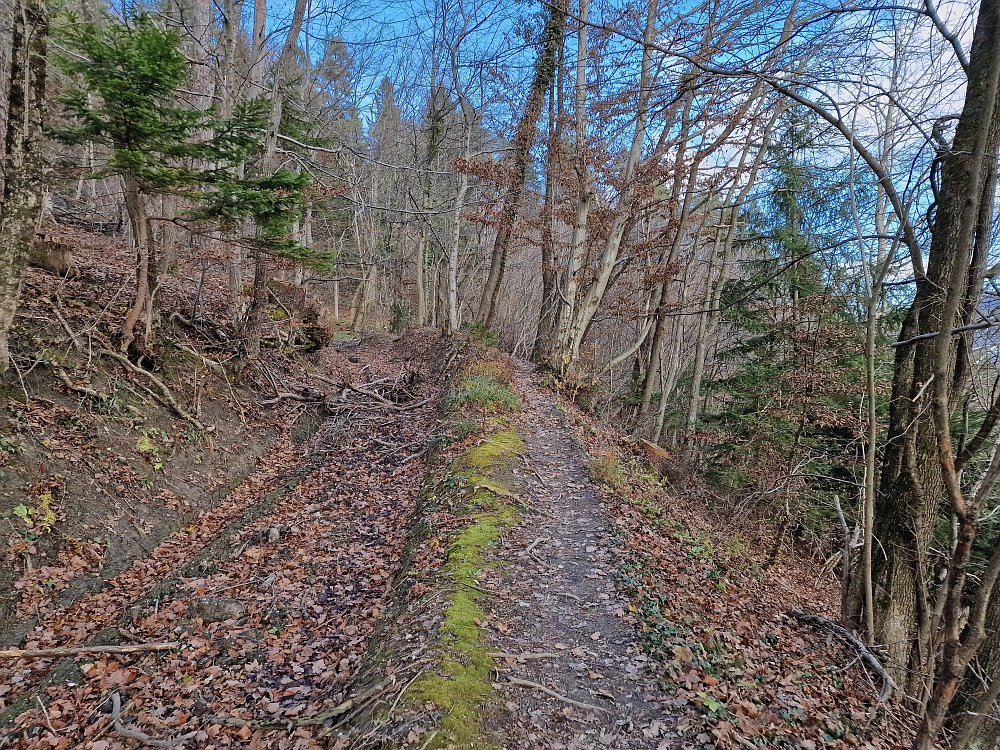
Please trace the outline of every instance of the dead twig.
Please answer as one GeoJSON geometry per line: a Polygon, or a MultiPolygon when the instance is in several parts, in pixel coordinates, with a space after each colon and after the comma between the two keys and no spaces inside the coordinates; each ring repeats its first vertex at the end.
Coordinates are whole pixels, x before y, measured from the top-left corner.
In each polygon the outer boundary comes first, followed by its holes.
{"type": "Polygon", "coordinates": [[[164,643],[152,643],[118,646],[96,646],[66,647],[46,649],[30,649],[22,650],[18,649],[0,650],[0,658],[26,659],[37,658],[63,657],[86,653],[100,653],[123,654],[157,651],[178,650],[181,646],[181,642],[166,642],[164,643]]]}
{"type": "Polygon", "coordinates": [[[559,658],[562,654],[545,652],[534,652],[517,654],[502,652],[494,652],[487,654],[492,658],[510,658],[520,660],[544,659],[551,658],[559,658]]]}
{"type": "Polygon", "coordinates": [[[538,690],[556,699],[584,709],[608,713],[608,710],[603,707],[581,702],[560,694],[538,683],[514,677],[508,677],[508,681],[512,684],[533,689],[538,690]]]}

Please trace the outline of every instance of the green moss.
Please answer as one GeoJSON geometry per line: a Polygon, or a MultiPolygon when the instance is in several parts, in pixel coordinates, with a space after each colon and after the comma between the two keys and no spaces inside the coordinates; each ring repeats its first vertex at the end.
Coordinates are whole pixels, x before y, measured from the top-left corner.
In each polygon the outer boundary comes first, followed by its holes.
{"type": "Polygon", "coordinates": [[[500,520],[497,516],[483,515],[455,539],[450,547],[447,574],[455,588],[449,599],[440,630],[445,653],[440,666],[440,673],[426,673],[413,685],[413,695],[420,700],[433,702],[442,713],[440,743],[430,747],[441,747],[454,743],[461,747],[494,748],[499,746],[486,736],[480,722],[480,707],[493,693],[489,678],[495,664],[486,644],[482,643],[479,623],[486,618],[477,600],[481,594],[467,585],[476,586],[483,567],[482,551],[497,540],[500,520]]]}
{"type": "Polygon", "coordinates": [[[497,432],[484,439],[481,443],[465,452],[460,461],[461,466],[477,469],[484,469],[490,467],[497,467],[505,465],[522,453],[524,449],[523,441],[515,430],[497,432]]]}
{"type": "Polygon", "coordinates": [[[483,642],[480,624],[486,617],[477,600],[483,595],[478,580],[489,565],[485,559],[485,552],[496,543],[502,528],[518,523],[518,513],[504,498],[512,495],[502,480],[502,470],[524,447],[516,431],[507,431],[492,435],[481,444],[463,454],[458,463],[465,473],[462,477],[466,485],[475,487],[469,511],[475,514],[475,522],[466,527],[451,540],[443,573],[452,590],[448,597],[440,630],[444,655],[437,671],[424,673],[412,686],[410,696],[417,701],[433,703],[442,713],[440,732],[428,748],[448,747],[496,749],[501,745],[490,737],[481,722],[481,708],[493,694],[490,678],[495,666],[488,643],[483,642]]]}

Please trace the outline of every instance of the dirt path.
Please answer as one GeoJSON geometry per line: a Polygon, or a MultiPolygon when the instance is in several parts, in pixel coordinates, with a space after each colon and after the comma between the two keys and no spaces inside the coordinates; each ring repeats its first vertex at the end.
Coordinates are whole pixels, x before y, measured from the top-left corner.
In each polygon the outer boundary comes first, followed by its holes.
{"type": "Polygon", "coordinates": [[[507,654],[543,653],[552,655],[539,658],[500,658],[500,698],[509,713],[512,748],[666,748],[675,746],[667,729],[673,722],[660,705],[665,697],[655,684],[631,626],[623,621],[626,605],[616,592],[613,548],[598,491],[590,481],[582,449],[572,440],[565,416],[556,408],[557,398],[536,388],[526,367],[519,373],[519,384],[530,404],[522,432],[533,469],[524,479],[523,494],[533,499],[534,509],[526,512],[522,524],[508,535],[496,555],[501,595],[491,600],[498,650],[507,654]],[[544,687],[568,700],[545,693],[544,687]]]}

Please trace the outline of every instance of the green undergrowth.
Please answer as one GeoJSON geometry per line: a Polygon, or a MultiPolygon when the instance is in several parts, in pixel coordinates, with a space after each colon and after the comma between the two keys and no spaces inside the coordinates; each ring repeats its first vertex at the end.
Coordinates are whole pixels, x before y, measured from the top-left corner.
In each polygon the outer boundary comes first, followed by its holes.
{"type": "Polygon", "coordinates": [[[471,404],[489,407],[502,407],[513,409],[519,406],[519,401],[514,391],[508,386],[499,382],[493,377],[489,375],[470,375],[465,377],[458,383],[457,387],[448,394],[445,403],[446,407],[453,408],[471,404]]]}
{"type": "Polygon", "coordinates": [[[448,424],[462,426],[462,435],[452,435],[454,441],[470,437],[465,426],[475,420],[483,437],[448,462],[446,480],[438,479],[436,486],[451,488],[441,500],[451,513],[472,520],[448,540],[446,561],[440,572],[439,586],[444,603],[437,647],[441,655],[437,666],[422,673],[410,688],[408,697],[419,704],[433,704],[440,718],[436,734],[426,748],[500,748],[502,744],[484,723],[484,708],[494,694],[490,678],[496,667],[482,625],[487,618],[479,601],[489,594],[480,581],[492,566],[488,553],[496,545],[503,530],[519,522],[515,491],[510,482],[511,468],[524,452],[524,446],[510,415],[521,406],[513,387],[513,371],[497,352],[475,346],[462,364],[443,402],[448,424]]]}

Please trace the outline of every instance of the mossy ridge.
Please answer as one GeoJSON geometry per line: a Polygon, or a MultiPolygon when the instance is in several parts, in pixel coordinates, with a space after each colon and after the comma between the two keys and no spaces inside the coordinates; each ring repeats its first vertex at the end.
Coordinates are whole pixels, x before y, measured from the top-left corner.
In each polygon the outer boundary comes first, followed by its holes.
{"type": "Polygon", "coordinates": [[[452,538],[448,548],[448,558],[443,570],[445,581],[453,589],[448,595],[440,629],[443,653],[438,673],[426,672],[412,686],[410,696],[415,700],[434,703],[442,713],[439,734],[428,747],[443,748],[449,746],[494,749],[501,747],[482,724],[481,707],[493,694],[490,678],[495,666],[487,644],[482,641],[480,623],[487,618],[477,600],[483,595],[478,586],[478,579],[490,565],[485,561],[486,551],[497,542],[502,529],[516,524],[520,518],[516,509],[504,500],[513,494],[502,478],[509,465],[523,450],[523,442],[515,430],[507,430],[492,434],[456,459],[454,469],[462,485],[474,487],[466,510],[476,520],[452,538]]]}

